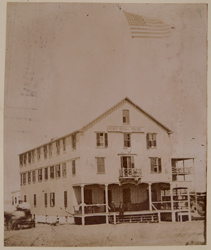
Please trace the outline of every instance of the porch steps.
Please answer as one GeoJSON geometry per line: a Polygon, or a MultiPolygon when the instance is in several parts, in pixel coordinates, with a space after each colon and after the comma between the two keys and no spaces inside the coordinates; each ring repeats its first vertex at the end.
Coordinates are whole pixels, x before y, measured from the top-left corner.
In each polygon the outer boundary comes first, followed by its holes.
{"type": "MultiPolygon", "coordinates": [[[[124,215],[124,219],[120,221],[119,220],[119,215],[116,215],[116,222],[119,223],[145,223],[149,222],[151,223],[155,223],[159,222],[158,215],[157,213],[154,213],[150,214],[144,214],[128,215],[124,215]]],[[[112,224],[114,224],[114,218],[112,214],[110,217],[109,215],[109,222],[112,224]]]]}

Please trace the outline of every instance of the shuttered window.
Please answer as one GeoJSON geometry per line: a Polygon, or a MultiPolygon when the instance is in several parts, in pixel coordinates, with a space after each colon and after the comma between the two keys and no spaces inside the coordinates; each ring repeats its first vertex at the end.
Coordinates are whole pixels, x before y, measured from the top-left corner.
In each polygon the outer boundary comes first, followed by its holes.
{"type": "Polygon", "coordinates": [[[103,132],[97,132],[96,135],[96,146],[99,147],[108,147],[108,134],[103,132]]]}
{"type": "Polygon", "coordinates": [[[129,114],[129,110],[123,110],[123,123],[125,124],[129,124],[130,123],[129,114]]]}
{"type": "Polygon", "coordinates": [[[152,157],[154,158],[150,158],[151,172],[152,173],[160,173],[162,172],[161,159],[162,158],[152,157]]]}
{"type": "Polygon", "coordinates": [[[124,147],[131,147],[131,134],[129,133],[125,133],[123,134],[124,136],[124,147]]]}
{"type": "Polygon", "coordinates": [[[55,193],[50,193],[50,206],[53,207],[55,206],[55,193]]]}
{"type": "Polygon", "coordinates": [[[150,148],[156,148],[157,146],[157,140],[156,135],[158,134],[154,133],[147,133],[146,137],[147,143],[147,147],[150,148]]]}
{"type": "Polygon", "coordinates": [[[105,173],[105,158],[103,157],[98,157],[96,158],[97,162],[97,173],[105,173]]]}

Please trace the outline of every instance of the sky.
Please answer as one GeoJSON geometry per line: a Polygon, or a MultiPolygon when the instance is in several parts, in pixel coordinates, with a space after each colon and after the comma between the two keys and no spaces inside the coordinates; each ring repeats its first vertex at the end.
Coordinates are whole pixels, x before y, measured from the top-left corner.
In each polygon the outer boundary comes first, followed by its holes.
{"type": "Polygon", "coordinates": [[[173,146],[172,158],[181,157],[196,157],[195,172],[197,191],[206,191],[206,138],[207,74],[207,13],[205,4],[106,4],[40,3],[10,3],[7,11],[5,83],[4,148],[4,192],[6,200],[10,198],[10,192],[19,189],[19,175],[18,154],[47,142],[53,138],[62,136],[82,127],[127,96],[134,102],[174,132],[172,136],[173,146]],[[134,13],[149,18],[159,19],[171,27],[171,35],[167,38],[132,38],[128,22],[123,11],[134,13]]]}

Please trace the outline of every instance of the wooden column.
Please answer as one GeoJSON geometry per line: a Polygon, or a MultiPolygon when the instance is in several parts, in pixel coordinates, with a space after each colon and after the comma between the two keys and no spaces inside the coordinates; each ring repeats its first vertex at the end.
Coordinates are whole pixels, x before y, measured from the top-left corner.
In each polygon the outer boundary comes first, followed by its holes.
{"type": "Polygon", "coordinates": [[[175,222],[175,214],[174,210],[173,195],[173,190],[172,186],[173,186],[171,182],[170,184],[170,189],[171,203],[171,210],[172,218],[172,222],[175,222]]]}
{"type": "Polygon", "coordinates": [[[151,190],[151,183],[148,183],[149,187],[149,210],[152,211],[152,203],[151,190]]]}
{"type": "Polygon", "coordinates": [[[189,221],[191,221],[191,213],[190,200],[189,189],[187,190],[188,194],[188,198],[187,196],[188,200],[188,212],[189,216],[187,217],[189,217],[189,221]]]}
{"type": "Polygon", "coordinates": [[[108,224],[109,223],[108,214],[109,213],[108,208],[108,184],[105,184],[105,194],[106,208],[106,224],[108,224]]]}
{"type": "Polygon", "coordinates": [[[85,220],[84,213],[85,215],[84,202],[84,185],[80,185],[81,189],[81,198],[82,212],[82,225],[85,225],[85,220]]]}

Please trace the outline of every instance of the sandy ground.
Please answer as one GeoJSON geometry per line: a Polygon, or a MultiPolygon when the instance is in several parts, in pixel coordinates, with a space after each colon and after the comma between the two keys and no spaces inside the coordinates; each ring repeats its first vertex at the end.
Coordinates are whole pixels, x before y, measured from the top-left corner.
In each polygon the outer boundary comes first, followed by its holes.
{"type": "Polygon", "coordinates": [[[68,247],[73,246],[118,246],[171,246],[191,244],[193,245],[198,244],[204,244],[204,221],[193,221],[191,222],[179,222],[171,223],[173,222],[150,223],[129,223],[113,225],[110,224],[92,225],[83,226],[79,225],[61,225],[53,226],[45,224],[37,224],[36,228],[26,229],[22,229],[15,231],[4,231],[4,246],[58,246],[68,247]]]}

